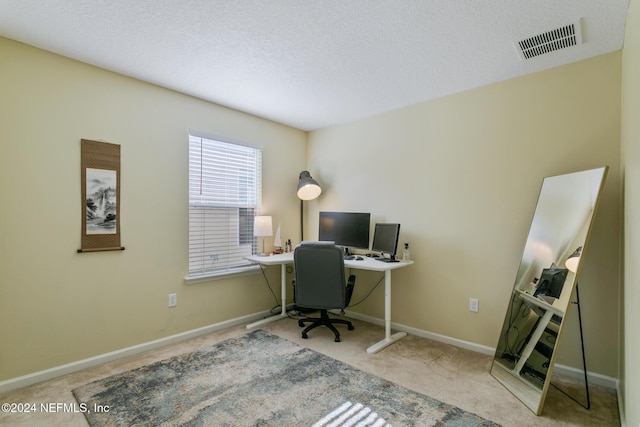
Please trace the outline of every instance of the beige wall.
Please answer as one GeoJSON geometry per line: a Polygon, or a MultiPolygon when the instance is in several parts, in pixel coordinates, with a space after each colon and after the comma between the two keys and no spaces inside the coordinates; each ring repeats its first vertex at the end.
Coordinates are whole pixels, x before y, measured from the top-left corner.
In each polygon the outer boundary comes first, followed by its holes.
{"type": "MultiPolygon", "coordinates": [[[[264,145],[263,213],[274,215],[274,223],[282,222],[282,238],[299,238],[298,200],[294,197],[298,174],[306,164],[306,133],[109,72],[0,38],[0,335],[0,381],[268,309],[276,304],[262,277],[256,275],[187,286],[183,282],[187,266],[187,136],[189,128],[264,145]],[[121,145],[121,223],[123,252],[77,254],[81,228],[80,138],[102,140],[121,145]],[[177,293],[178,307],[167,308],[168,293],[177,293]]],[[[279,270],[271,269],[271,283],[278,289],[279,270]]]]}
{"type": "MultiPolygon", "coordinates": [[[[190,286],[182,284],[186,269],[186,132],[190,128],[264,144],[264,211],[282,223],[282,237],[298,241],[298,200],[291,196],[297,175],[306,165],[325,190],[319,200],[308,202],[307,239],[317,237],[317,211],[322,210],[369,211],[375,221],[401,221],[403,242],[410,242],[416,265],[393,273],[393,322],[488,346],[495,347],[543,176],[609,165],[611,169],[581,278],[589,370],[617,377],[618,243],[620,180],[620,53],[612,54],[534,75],[474,90],[368,119],[311,133],[308,138],[303,132],[127,78],[0,38],[0,121],[0,175],[2,226],[0,269],[0,381],[270,308],[275,302],[262,281],[252,276],[190,286]],[[80,239],[79,139],[102,139],[122,146],[122,225],[124,253],[76,254],[80,239]],[[178,308],[167,309],[167,293],[178,292],[178,308]],[[468,312],[468,297],[480,299],[480,313],[468,312]]],[[[571,313],[559,362],[579,367],[575,313],[571,313]]],[[[382,318],[382,288],[354,310],[382,318]]],[[[379,280],[375,274],[359,272],[355,302],[379,280]]],[[[277,283],[279,270],[270,268],[272,283],[277,283]]]]}
{"type": "MultiPolygon", "coordinates": [[[[620,52],[455,95],[352,123],[309,133],[309,171],[325,187],[322,196],[309,204],[308,236],[317,236],[317,211],[324,210],[371,211],[373,222],[401,222],[401,241],[410,243],[415,266],[393,272],[393,322],[491,347],[496,345],[543,177],[610,165],[603,198],[581,272],[580,284],[589,370],[616,378],[618,371],[618,341],[620,157],[620,114],[621,56],[620,52]],[[468,311],[469,297],[479,298],[479,314],[468,311]]],[[[576,310],[569,313],[567,327],[557,362],[581,368],[576,310]]],[[[353,310],[382,318],[382,289],[377,289],[369,300],[353,310]]],[[[359,274],[354,299],[358,300],[377,280],[376,275],[359,274]]]]}
{"type": "Polygon", "coordinates": [[[640,338],[639,326],[640,320],[640,268],[638,261],[640,257],[640,120],[640,54],[640,3],[636,0],[631,0],[627,20],[622,63],[622,151],[624,182],[624,260],[623,321],[624,341],[621,368],[621,387],[624,394],[626,426],[640,426],[640,408],[637,404],[640,400],[640,338]]]}

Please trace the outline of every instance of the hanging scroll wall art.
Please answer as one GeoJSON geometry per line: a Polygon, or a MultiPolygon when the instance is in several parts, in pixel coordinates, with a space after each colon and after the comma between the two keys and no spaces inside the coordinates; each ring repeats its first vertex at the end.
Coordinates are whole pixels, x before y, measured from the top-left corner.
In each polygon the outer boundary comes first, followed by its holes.
{"type": "Polygon", "coordinates": [[[86,252],[124,250],[125,248],[121,246],[120,207],[120,146],[115,144],[82,139],[81,146],[82,230],[81,248],[77,252],[86,252]]]}

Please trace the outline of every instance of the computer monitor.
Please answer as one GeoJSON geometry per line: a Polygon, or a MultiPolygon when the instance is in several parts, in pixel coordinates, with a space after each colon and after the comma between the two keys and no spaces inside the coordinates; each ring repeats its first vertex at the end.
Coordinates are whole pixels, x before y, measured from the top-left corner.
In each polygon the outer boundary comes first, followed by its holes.
{"type": "Polygon", "coordinates": [[[342,246],[348,254],[349,248],[358,249],[368,249],[370,240],[370,213],[336,212],[319,212],[319,241],[333,241],[338,246],[342,246]]]}
{"type": "Polygon", "coordinates": [[[568,274],[568,269],[564,268],[559,268],[554,264],[549,268],[544,268],[540,278],[537,284],[537,287],[534,293],[534,296],[542,295],[557,299],[560,298],[561,293],[568,274]]]}
{"type": "Polygon", "coordinates": [[[383,254],[388,254],[391,258],[379,258],[379,260],[389,262],[396,262],[396,255],[398,243],[400,227],[400,224],[396,223],[376,223],[375,225],[373,241],[371,250],[375,252],[379,252],[383,254]]]}

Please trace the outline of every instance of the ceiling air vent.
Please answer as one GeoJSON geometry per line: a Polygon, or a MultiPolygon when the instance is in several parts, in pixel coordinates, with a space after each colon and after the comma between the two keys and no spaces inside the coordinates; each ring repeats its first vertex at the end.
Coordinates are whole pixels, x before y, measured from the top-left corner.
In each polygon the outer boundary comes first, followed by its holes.
{"type": "Polygon", "coordinates": [[[582,44],[580,19],[576,22],[520,41],[515,44],[520,57],[524,60],[529,59],[551,52],[582,44]]]}

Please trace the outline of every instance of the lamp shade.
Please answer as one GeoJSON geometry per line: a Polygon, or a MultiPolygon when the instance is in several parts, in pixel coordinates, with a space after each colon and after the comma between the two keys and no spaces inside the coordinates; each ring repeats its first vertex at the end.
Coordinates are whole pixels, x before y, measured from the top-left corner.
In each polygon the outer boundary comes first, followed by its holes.
{"type": "Polygon", "coordinates": [[[297,196],[302,200],[312,200],[318,197],[321,193],[321,188],[317,182],[313,179],[308,171],[302,171],[299,176],[299,181],[297,189],[297,196]]]}
{"type": "Polygon", "coordinates": [[[262,237],[263,236],[272,236],[272,216],[254,216],[254,236],[262,237]]]}
{"type": "Polygon", "coordinates": [[[579,247],[569,256],[565,262],[565,265],[570,272],[576,273],[581,257],[582,247],[583,246],[579,247]]]}

